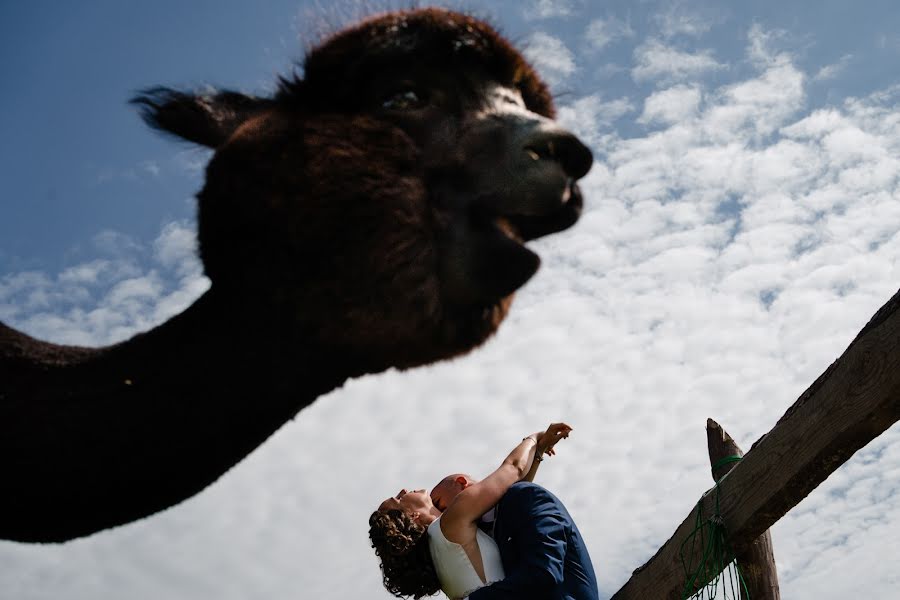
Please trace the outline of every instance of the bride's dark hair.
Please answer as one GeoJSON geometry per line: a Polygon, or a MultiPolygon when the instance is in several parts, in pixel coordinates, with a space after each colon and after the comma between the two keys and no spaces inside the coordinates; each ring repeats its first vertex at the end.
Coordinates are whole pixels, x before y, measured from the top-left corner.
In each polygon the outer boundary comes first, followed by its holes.
{"type": "Polygon", "coordinates": [[[440,586],[429,550],[426,528],[414,520],[410,514],[397,509],[375,511],[369,518],[369,536],[376,553],[379,558],[385,588],[397,597],[412,597],[416,599],[432,595],[440,591],[440,586]]]}

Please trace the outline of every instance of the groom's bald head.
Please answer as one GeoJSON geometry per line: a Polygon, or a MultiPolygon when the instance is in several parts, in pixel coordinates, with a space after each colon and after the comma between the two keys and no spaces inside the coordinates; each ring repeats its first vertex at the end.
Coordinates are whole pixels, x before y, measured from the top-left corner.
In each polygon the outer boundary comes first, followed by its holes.
{"type": "Polygon", "coordinates": [[[457,473],[449,475],[442,479],[433,489],[430,494],[433,505],[443,512],[460,492],[478,481],[466,474],[457,473]]]}

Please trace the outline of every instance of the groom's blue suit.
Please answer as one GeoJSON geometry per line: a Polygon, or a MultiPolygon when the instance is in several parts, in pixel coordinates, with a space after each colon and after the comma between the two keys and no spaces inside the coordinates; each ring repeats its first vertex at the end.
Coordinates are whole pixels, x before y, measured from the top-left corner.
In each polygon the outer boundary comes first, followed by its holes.
{"type": "Polygon", "coordinates": [[[581,534],[563,504],[549,491],[533,483],[520,482],[513,485],[500,500],[493,535],[498,545],[506,576],[503,580],[477,590],[470,594],[469,600],[598,600],[598,589],[593,567],[581,534]]]}

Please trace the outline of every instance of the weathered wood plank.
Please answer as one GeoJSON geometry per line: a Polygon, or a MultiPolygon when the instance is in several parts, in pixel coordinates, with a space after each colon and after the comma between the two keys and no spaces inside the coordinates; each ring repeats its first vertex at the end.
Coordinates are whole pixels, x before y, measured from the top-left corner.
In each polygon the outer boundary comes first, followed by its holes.
{"type": "MultiPolygon", "coordinates": [[[[858,450],[877,437],[900,418],[900,295],[899,291],[878,311],[845,351],[795,402],[770,432],[757,441],[743,459],[719,484],[721,514],[735,552],[741,552],[814,489],[858,450]]],[[[695,526],[693,509],[673,535],[645,565],[636,570],[631,578],[612,598],[616,600],[680,599],[684,580],[679,555],[680,546],[695,526]]],[[[713,514],[713,493],[702,497],[704,514],[713,514]]]]}
{"type": "MultiPolygon", "coordinates": [[[[735,557],[747,587],[746,591],[741,587],[741,600],[781,600],[771,535],[768,529],[735,557]]],[[[711,474],[714,481],[720,480],[736,466],[735,461],[715,466],[726,457],[737,456],[742,457],[744,453],[729,434],[715,420],[707,419],[707,440],[711,469],[711,474]]]]}

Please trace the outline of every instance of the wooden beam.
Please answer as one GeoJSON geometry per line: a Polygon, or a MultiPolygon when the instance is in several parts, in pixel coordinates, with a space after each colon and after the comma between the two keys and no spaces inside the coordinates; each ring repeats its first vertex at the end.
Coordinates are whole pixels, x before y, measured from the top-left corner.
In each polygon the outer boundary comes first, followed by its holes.
{"type": "MultiPolygon", "coordinates": [[[[844,352],[800,397],[770,431],[757,441],[741,461],[719,484],[719,503],[724,524],[735,552],[741,552],[805,497],[858,450],[877,437],[900,418],[900,295],[899,291],[877,312],[844,352]]],[[[613,600],[680,599],[684,580],[679,553],[681,545],[694,528],[693,509],[673,535],[646,564],[636,570],[630,580],[613,596],[613,600]]],[[[714,494],[707,493],[700,501],[705,515],[714,514],[714,494]]]]}
{"type": "MultiPolygon", "coordinates": [[[[780,594],[771,535],[768,529],[735,557],[747,588],[740,588],[741,600],[780,600],[780,594]]],[[[711,474],[714,481],[719,481],[736,466],[736,462],[720,462],[730,457],[742,457],[744,453],[729,434],[715,420],[707,419],[707,440],[711,469],[711,474]]]]}

